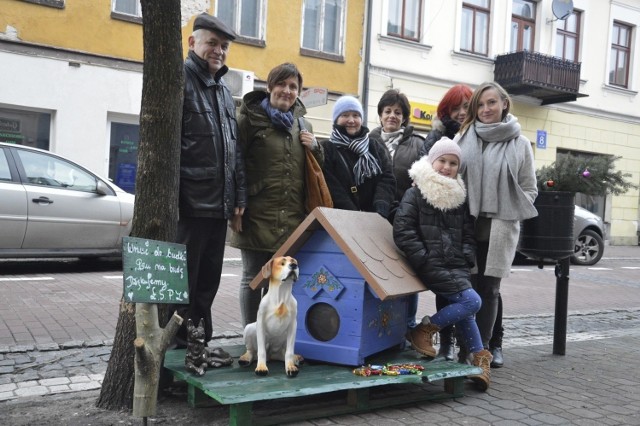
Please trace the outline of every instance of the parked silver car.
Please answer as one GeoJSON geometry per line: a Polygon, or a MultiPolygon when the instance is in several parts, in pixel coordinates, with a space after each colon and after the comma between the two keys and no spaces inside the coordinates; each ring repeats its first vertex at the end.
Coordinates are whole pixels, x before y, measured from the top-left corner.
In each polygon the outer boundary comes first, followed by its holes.
{"type": "Polygon", "coordinates": [[[47,151],[14,144],[0,143],[0,258],[27,257],[91,257],[117,255],[121,254],[122,238],[130,234],[132,222],[135,196],[124,191],[108,180],[67,159],[47,151]]]}
{"type": "Polygon", "coordinates": [[[604,252],[604,246],[605,228],[602,218],[581,207],[576,206],[574,216],[574,237],[575,241],[574,254],[570,259],[572,263],[579,265],[594,265],[600,260],[604,252]]]}

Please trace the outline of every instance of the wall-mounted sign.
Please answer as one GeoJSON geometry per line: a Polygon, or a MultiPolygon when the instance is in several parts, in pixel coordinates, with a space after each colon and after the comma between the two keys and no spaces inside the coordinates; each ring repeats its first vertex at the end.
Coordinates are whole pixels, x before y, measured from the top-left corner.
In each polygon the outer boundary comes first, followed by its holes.
{"type": "Polygon", "coordinates": [[[410,120],[411,124],[415,125],[432,127],[432,120],[436,117],[437,113],[437,105],[433,105],[414,102],[410,101],[411,113],[410,120]]]}
{"type": "Polygon", "coordinates": [[[536,148],[541,149],[546,149],[547,145],[547,132],[543,130],[537,130],[536,143],[536,148]]]}
{"type": "Polygon", "coordinates": [[[125,301],[132,303],[158,303],[189,304],[187,269],[187,254],[185,245],[131,237],[124,237],[123,242],[123,265],[124,295],[125,301]]]}
{"type": "Polygon", "coordinates": [[[302,101],[306,108],[310,108],[318,106],[326,105],[328,97],[328,89],[319,87],[313,87],[307,89],[300,93],[300,100],[302,101]]]}
{"type": "Polygon", "coordinates": [[[21,133],[21,121],[17,119],[6,118],[4,117],[0,117],[0,131],[4,132],[21,133]]]}

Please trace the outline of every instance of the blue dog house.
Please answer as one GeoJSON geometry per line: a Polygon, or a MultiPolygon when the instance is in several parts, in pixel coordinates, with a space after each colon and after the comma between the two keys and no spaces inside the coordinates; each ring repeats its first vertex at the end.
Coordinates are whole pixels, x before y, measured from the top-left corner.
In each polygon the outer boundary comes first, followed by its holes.
{"type": "MultiPolygon", "coordinates": [[[[274,256],[288,255],[297,258],[300,270],[299,280],[294,284],[293,293],[298,303],[297,329],[295,351],[307,359],[352,366],[363,365],[366,357],[391,347],[404,345],[407,320],[407,295],[427,290],[393,242],[391,225],[378,214],[316,207],[307,217],[274,256]]],[[[254,289],[267,282],[260,275],[250,284],[254,289]]]]}

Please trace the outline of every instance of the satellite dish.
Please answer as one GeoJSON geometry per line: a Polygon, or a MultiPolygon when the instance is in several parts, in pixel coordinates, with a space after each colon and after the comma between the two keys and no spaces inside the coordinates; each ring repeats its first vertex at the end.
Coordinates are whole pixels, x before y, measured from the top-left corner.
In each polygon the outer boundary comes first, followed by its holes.
{"type": "Polygon", "coordinates": [[[552,5],[552,11],[554,16],[559,20],[565,20],[572,14],[573,10],[573,0],[553,0],[552,5]]]}

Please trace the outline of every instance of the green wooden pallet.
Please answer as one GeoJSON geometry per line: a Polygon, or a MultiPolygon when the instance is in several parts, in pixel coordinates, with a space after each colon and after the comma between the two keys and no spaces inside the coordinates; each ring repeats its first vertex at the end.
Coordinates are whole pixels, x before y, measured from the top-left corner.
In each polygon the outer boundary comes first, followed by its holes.
{"type": "Polygon", "coordinates": [[[175,379],[186,382],[188,386],[188,402],[193,408],[215,400],[218,404],[229,405],[229,425],[269,425],[329,416],[361,412],[420,401],[456,398],[463,396],[463,384],[465,376],[482,373],[480,368],[451,362],[428,362],[413,350],[389,350],[368,359],[369,363],[378,365],[408,363],[421,364],[425,368],[421,375],[377,376],[366,377],[355,375],[352,367],[307,362],[303,364],[297,377],[291,379],[286,376],[283,362],[269,362],[269,376],[261,377],[254,374],[255,364],[247,368],[238,366],[237,359],[245,350],[243,345],[224,347],[235,359],[232,366],[208,370],[204,376],[194,376],[184,368],[185,350],[172,350],[167,352],[164,366],[171,371],[175,379]],[[435,381],[444,381],[444,389],[434,385],[435,381]],[[262,401],[267,401],[262,408],[253,405],[262,401]],[[374,387],[378,387],[374,393],[369,391],[374,387]]]}

